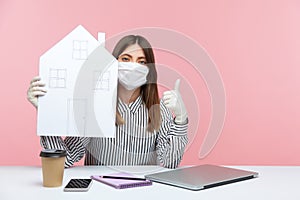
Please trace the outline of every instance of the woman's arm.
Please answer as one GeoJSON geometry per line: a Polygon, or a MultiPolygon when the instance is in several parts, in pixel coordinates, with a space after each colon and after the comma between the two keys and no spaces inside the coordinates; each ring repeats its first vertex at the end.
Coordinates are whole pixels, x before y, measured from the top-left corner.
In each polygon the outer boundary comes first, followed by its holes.
{"type": "Polygon", "coordinates": [[[182,124],[176,124],[174,121],[170,111],[165,106],[161,100],[161,111],[162,123],[158,134],[157,141],[157,146],[156,144],[158,159],[162,166],[169,168],[176,168],[179,164],[182,159],[186,146],[188,142],[187,131],[188,127],[188,123],[182,124]]]}
{"type": "Polygon", "coordinates": [[[90,140],[90,138],[82,137],[67,137],[63,140],[60,136],[41,136],[40,138],[41,146],[45,149],[62,149],[66,150],[67,154],[65,163],[65,167],[69,167],[73,165],[76,161],[77,162],[82,159],[85,153],[86,147],[88,144],[90,140]]]}
{"type": "MultiPolygon", "coordinates": [[[[63,140],[61,137],[57,136],[41,136],[40,139],[41,146],[45,149],[62,149],[66,150],[67,154],[65,163],[65,167],[67,167],[71,166],[76,162],[80,160],[83,157],[85,153],[85,147],[86,147],[90,140],[89,138],[71,137],[67,137],[63,140]]],[[[27,92],[27,98],[31,104],[35,106],[36,109],[38,106],[38,97],[43,96],[48,92],[45,88],[45,83],[40,80],[42,79],[38,76],[32,79],[30,83],[30,86],[27,92]]]]}

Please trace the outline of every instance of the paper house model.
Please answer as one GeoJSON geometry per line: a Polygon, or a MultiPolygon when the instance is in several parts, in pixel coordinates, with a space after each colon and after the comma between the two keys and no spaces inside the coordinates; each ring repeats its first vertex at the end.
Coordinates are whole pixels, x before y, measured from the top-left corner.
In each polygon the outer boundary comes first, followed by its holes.
{"type": "Polygon", "coordinates": [[[104,47],[105,33],[98,33],[98,40],[93,37],[83,26],[80,25],[71,32],[55,45],[40,57],[39,71],[42,81],[46,83],[47,94],[39,99],[37,126],[37,135],[66,136],[105,137],[114,137],[115,131],[115,121],[117,81],[118,69],[117,61],[104,47]]]}

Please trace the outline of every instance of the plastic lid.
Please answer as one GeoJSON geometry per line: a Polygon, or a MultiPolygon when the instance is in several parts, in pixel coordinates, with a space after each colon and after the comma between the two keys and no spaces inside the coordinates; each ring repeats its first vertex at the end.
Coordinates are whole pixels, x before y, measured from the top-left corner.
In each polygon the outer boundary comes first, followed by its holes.
{"type": "Polygon", "coordinates": [[[65,150],[55,149],[45,149],[47,150],[42,150],[40,153],[40,157],[51,157],[55,158],[62,157],[66,156],[66,152],[65,150]]]}

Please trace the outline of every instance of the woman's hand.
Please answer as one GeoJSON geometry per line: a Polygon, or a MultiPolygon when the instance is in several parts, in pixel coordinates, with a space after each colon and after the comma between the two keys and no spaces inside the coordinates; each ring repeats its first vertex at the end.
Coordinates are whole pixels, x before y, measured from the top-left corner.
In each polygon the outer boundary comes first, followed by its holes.
{"type": "Polygon", "coordinates": [[[30,83],[30,86],[27,92],[27,98],[31,104],[35,106],[37,109],[38,105],[38,97],[40,96],[44,96],[47,92],[48,91],[44,88],[45,84],[46,83],[42,82],[40,77],[38,76],[37,76],[33,78],[30,83]]]}
{"type": "Polygon", "coordinates": [[[179,124],[182,124],[187,122],[187,112],[183,101],[179,90],[180,83],[180,79],[177,79],[175,83],[175,86],[174,90],[164,92],[163,95],[163,99],[166,106],[168,108],[172,111],[176,117],[175,118],[175,122],[179,124]]]}

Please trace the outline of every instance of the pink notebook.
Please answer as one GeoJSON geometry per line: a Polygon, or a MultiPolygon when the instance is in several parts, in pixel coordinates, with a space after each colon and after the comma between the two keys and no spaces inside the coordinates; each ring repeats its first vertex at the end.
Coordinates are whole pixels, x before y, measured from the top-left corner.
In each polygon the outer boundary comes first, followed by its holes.
{"type": "MultiPolygon", "coordinates": [[[[123,189],[135,187],[148,186],[152,185],[152,181],[148,180],[131,180],[117,179],[103,178],[98,175],[95,175],[91,176],[92,179],[103,183],[113,187],[117,189],[123,189]]],[[[134,175],[126,173],[115,173],[111,174],[106,174],[110,176],[131,177],[135,177],[134,175]]]]}

